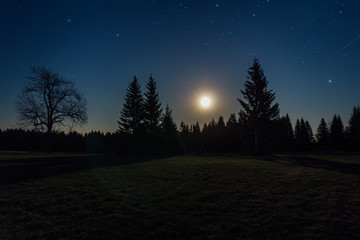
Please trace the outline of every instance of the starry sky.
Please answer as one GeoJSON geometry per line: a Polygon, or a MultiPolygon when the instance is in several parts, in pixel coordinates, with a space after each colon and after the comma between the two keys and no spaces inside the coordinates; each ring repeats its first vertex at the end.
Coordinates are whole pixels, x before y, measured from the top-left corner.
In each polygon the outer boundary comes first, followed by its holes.
{"type": "Polygon", "coordinates": [[[157,82],[161,102],[172,107],[175,121],[191,123],[198,121],[202,124],[222,115],[226,120],[231,113],[238,113],[241,107],[236,98],[242,97],[240,92],[254,57],[259,59],[269,83],[269,88],[276,92],[276,100],[280,105],[281,116],[288,113],[293,123],[301,116],[310,121],[315,131],[322,116],[329,122],[334,114],[340,114],[346,126],[353,107],[360,104],[360,1],[356,0],[195,0],[120,0],[116,1],[96,0],[89,1],[25,0],[1,0],[0,8],[0,129],[17,127],[14,104],[29,75],[31,65],[48,67],[69,80],[74,80],[78,89],[83,92],[88,101],[89,123],[77,131],[83,132],[97,130],[114,132],[117,128],[117,121],[124,102],[127,87],[135,74],[144,89],[151,73],[157,82]],[[199,107],[199,98],[203,94],[212,98],[212,106],[206,110],[199,107]]]}

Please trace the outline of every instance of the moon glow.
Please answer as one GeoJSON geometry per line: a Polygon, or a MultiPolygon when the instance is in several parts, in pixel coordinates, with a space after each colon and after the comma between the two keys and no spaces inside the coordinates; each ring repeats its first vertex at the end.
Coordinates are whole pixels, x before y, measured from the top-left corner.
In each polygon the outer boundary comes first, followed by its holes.
{"type": "Polygon", "coordinates": [[[201,106],[205,108],[209,107],[211,103],[210,99],[208,97],[205,97],[201,98],[201,106]]]}

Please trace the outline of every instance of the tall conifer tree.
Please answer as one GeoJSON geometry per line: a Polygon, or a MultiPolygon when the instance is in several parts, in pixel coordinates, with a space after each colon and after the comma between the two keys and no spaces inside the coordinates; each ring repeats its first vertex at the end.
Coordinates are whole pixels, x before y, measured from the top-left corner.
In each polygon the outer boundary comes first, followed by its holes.
{"type": "Polygon", "coordinates": [[[305,125],[306,137],[306,141],[310,144],[312,144],[314,141],[314,136],[311,125],[310,124],[306,119],[305,123],[304,127],[305,125]]]}
{"type": "Polygon", "coordinates": [[[135,75],[133,81],[129,84],[125,98],[125,102],[123,106],[118,124],[118,131],[121,132],[133,134],[137,133],[137,131],[141,129],[143,125],[144,115],[144,106],[143,99],[141,91],[140,86],[135,75]]]}
{"type": "Polygon", "coordinates": [[[288,114],[285,114],[287,115],[283,118],[284,124],[286,131],[286,139],[288,142],[292,144],[294,140],[294,134],[292,124],[290,118],[288,114]]]}
{"type": "Polygon", "coordinates": [[[270,124],[269,123],[273,120],[278,119],[279,115],[279,107],[278,103],[273,103],[275,99],[275,93],[267,88],[268,82],[257,58],[253,59],[253,65],[249,68],[248,73],[247,79],[244,84],[245,89],[241,90],[244,100],[238,99],[241,105],[240,118],[241,121],[245,122],[252,132],[253,134],[253,139],[254,153],[257,154],[259,146],[259,135],[262,135],[266,131],[270,124]]]}
{"type": "Polygon", "coordinates": [[[160,127],[161,123],[162,114],[162,110],[158,92],[157,91],[156,86],[157,88],[156,83],[154,79],[151,74],[148,83],[147,81],[144,103],[144,111],[145,117],[144,115],[145,124],[146,128],[151,132],[153,132],[160,127]]]}
{"type": "Polygon", "coordinates": [[[327,143],[328,145],[329,137],[329,131],[328,127],[324,118],[321,118],[320,124],[319,125],[317,129],[316,137],[318,145],[322,148],[326,147],[327,143]]]}
{"type": "Polygon", "coordinates": [[[300,150],[310,149],[312,144],[314,140],[313,132],[311,127],[308,121],[306,121],[302,117],[299,121],[299,119],[297,119],[295,127],[295,138],[297,145],[300,150]]]}
{"type": "Polygon", "coordinates": [[[344,146],[345,136],[344,126],[342,120],[340,116],[335,114],[331,123],[330,128],[330,144],[333,150],[342,150],[344,146]]]}
{"type": "Polygon", "coordinates": [[[162,129],[166,136],[167,135],[176,135],[177,133],[177,128],[176,124],[173,119],[172,115],[172,111],[168,105],[167,105],[165,109],[162,126],[162,129]]]}

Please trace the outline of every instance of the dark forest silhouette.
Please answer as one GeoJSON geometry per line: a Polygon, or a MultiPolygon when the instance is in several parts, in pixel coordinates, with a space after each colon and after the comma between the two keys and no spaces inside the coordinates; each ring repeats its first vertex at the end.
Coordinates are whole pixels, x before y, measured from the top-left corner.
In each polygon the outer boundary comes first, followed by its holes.
{"type": "MultiPolygon", "coordinates": [[[[83,134],[72,131],[66,133],[52,130],[47,124],[38,125],[38,121],[28,122],[30,118],[22,122],[34,127],[34,130],[14,129],[0,130],[0,150],[9,150],[45,151],[51,138],[51,151],[68,152],[90,152],[94,153],[113,152],[120,154],[166,154],[199,153],[265,153],[277,151],[305,151],[309,150],[332,151],[360,151],[360,106],[354,107],[346,128],[340,116],[335,114],[332,120],[328,123],[322,118],[314,134],[309,122],[303,118],[297,119],[293,128],[289,115],[279,117],[279,105],[275,102],[275,93],[267,89],[268,82],[258,60],[254,59],[253,65],[249,68],[247,80],[244,85],[244,90],[241,90],[242,97],[238,99],[240,106],[240,111],[237,116],[234,112],[226,119],[222,116],[215,120],[214,118],[202,126],[198,122],[191,124],[181,122],[178,127],[173,119],[171,108],[167,105],[163,109],[155,80],[151,74],[147,83],[145,93],[143,93],[136,77],[132,81],[128,87],[125,101],[118,120],[118,129],[115,133],[95,131],[83,134]],[[42,131],[38,126],[44,126],[46,131],[42,131]]],[[[69,86],[76,99],[78,97],[81,109],[81,118],[75,120],[82,124],[86,122],[86,101],[73,86],[73,84],[44,68],[32,68],[32,74],[29,79],[37,75],[40,79],[45,76],[60,80],[67,84],[59,87],[69,86]],[[50,75],[41,75],[41,71],[50,75]]],[[[26,106],[27,102],[22,102],[25,95],[21,95],[16,105],[18,110],[20,106],[26,106]]],[[[18,111],[21,119],[24,115],[21,111],[18,111]]],[[[40,109],[41,113],[47,109],[40,109]]],[[[26,86],[25,91],[30,89],[26,86]]]]}

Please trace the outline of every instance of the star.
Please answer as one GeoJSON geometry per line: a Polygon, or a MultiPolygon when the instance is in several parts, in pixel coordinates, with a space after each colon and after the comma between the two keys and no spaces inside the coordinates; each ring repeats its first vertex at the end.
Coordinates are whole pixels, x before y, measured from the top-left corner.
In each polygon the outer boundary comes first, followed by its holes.
{"type": "Polygon", "coordinates": [[[215,7],[219,8],[217,7],[221,6],[217,3],[215,5],[215,7]]]}
{"type": "Polygon", "coordinates": [[[67,23],[70,23],[71,21],[70,17],[68,20],[67,18],[67,23]]]}
{"type": "Polygon", "coordinates": [[[332,81],[331,78],[330,80],[329,78],[328,83],[330,83],[331,85],[332,81]]]}

